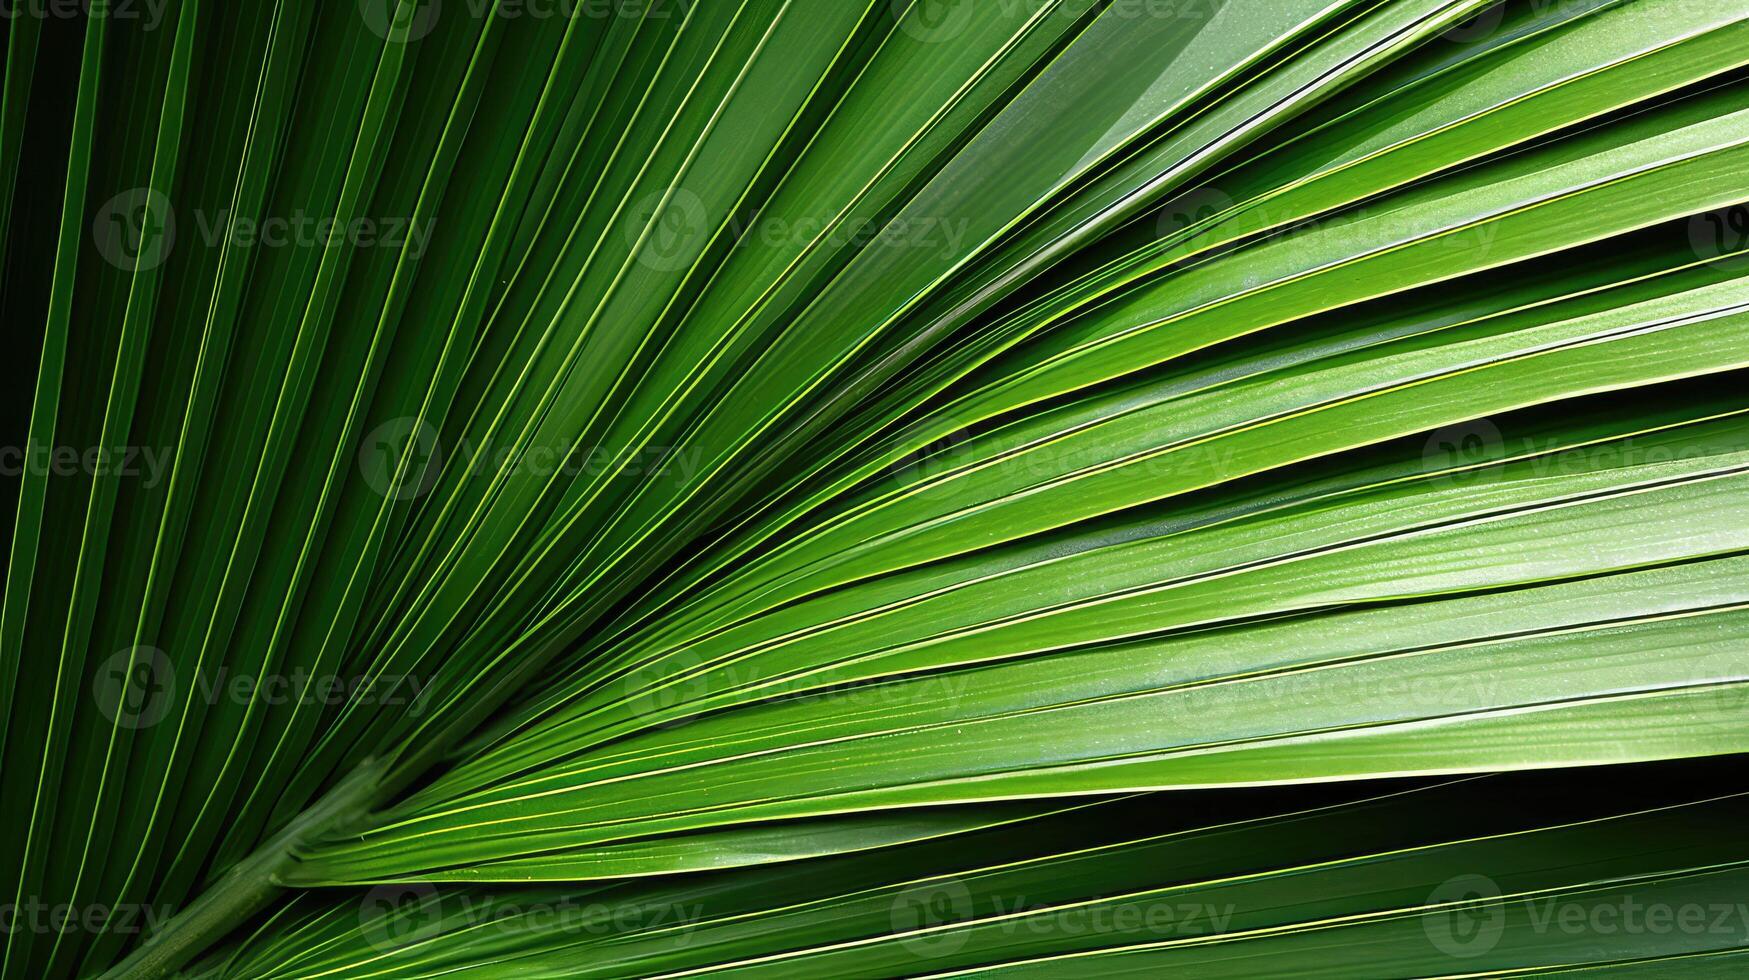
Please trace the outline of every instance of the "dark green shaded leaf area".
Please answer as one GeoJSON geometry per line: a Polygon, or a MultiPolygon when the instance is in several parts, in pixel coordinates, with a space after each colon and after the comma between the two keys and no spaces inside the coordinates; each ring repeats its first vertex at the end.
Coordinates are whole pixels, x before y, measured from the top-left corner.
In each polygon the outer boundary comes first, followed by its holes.
{"type": "Polygon", "coordinates": [[[0,359],[0,980],[773,977],[1732,978],[1749,968],[1749,0],[0,0],[0,313],[8,355],[0,359]]]}

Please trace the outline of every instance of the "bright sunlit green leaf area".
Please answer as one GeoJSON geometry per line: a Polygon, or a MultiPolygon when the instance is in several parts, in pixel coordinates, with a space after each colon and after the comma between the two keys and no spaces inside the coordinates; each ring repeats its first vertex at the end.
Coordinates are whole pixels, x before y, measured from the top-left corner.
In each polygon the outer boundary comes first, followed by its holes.
{"type": "Polygon", "coordinates": [[[0,948],[0,980],[957,977],[1391,980],[1411,977],[1738,978],[1749,969],[1749,0],[0,0],[0,324],[0,948]]]}

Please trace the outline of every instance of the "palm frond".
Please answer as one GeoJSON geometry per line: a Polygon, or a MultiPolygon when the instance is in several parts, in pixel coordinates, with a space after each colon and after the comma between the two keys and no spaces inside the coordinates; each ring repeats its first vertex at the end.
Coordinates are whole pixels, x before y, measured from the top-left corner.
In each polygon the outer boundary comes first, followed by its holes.
{"type": "Polygon", "coordinates": [[[100,0],[8,5],[0,86],[0,308],[11,332],[0,647],[0,907],[10,912],[0,977],[837,976],[1403,976],[1556,973],[1723,976],[1742,968],[1747,926],[1604,929],[1626,907],[1734,909],[1744,886],[1740,770],[1749,666],[1749,7],[1736,0],[682,0],[261,2],[100,0]]]}

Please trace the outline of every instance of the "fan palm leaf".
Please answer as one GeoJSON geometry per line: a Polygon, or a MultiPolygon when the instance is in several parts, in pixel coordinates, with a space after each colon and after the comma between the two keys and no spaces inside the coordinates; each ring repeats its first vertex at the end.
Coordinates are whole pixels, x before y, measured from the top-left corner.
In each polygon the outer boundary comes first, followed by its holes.
{"type": "Polygon", "coordinates": [[[1681,0],[682,0],[261,2],[101,0],[11,5],[0,79],[0,306],[10,330],[6,573],[0,616],[0,904],[10,913],[0,977],[1107,976],[1735,975],[1747,950],[1741,775],[1749,665],[1749,5],[1681,0]],[[1671,928],[1606,926],[1635,907],[1674,910],[1671,928]]]}

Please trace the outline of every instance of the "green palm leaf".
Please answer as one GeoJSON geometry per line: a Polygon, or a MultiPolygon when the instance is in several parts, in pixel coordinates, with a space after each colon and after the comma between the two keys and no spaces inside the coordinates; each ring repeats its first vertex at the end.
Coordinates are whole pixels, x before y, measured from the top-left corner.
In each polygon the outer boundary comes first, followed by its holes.
{"type": "Polygon", "coordinates": [[[1678,0],[889,0],[370,0],[345,2],[8,4],[0,101],[0,309],[11,332],[0,653],[0,908],[8,917],[0,977],[1107,976],[1735,975],[1746,954],[1740,772],[1749,677],[1749,236],[1749,5],[1678,0]],[[1669,910],[1670,927],[1620,925],[1635,907],[1669,910]]]}

